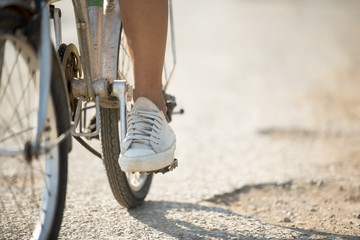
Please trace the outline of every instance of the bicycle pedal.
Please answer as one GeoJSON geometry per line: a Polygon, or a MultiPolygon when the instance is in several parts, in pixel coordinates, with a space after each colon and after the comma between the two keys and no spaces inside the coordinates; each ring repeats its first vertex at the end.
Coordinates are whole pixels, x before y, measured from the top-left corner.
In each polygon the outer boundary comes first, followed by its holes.
{"type": "Polygon", "coordinates": [[[164,174],[175,169],[177,166],[178,168],[178,160],[175,158],[173,162],[168,166],[164,168],[158,170],[146,172],[149,173],[156,173],[154,174],[160,173],[164,174]]]}

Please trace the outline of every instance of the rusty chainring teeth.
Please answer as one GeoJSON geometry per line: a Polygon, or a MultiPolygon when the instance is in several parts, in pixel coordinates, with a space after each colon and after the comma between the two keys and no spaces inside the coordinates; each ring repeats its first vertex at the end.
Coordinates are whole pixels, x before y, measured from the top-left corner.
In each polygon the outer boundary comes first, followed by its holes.
{"type": "Polygon", "coordinates": [[[68,44],[68,45],[63,43],[59,46],[58,53],[67,83],[72,113],[72,118],[74,118],[75,110],[77,105],[77,101],[78,101],[73,95],[71,92],[71,83],[74,79],[79,78],[82,76],[82,66],[79,53],[75,45],[73,44],[68,44]]]}

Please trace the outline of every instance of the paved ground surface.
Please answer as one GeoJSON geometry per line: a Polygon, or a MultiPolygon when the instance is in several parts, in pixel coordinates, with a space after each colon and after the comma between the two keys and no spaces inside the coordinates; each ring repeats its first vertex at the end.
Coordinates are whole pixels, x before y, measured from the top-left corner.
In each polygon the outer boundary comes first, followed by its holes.
{"type": "MultiPolygon", "coordinates": [[[[145,204],[137,209],[128,211],[117,204],[110,191],[101,161],[76,144],[70,156],[70,165],[67,204],[60,239],[359,239],[360,231],[360,94],[360,2],[356,0],[300,0],[296,1],[280,0],[182,0],[174,2],[178,53],[178,66],[170,89],[177,97],[179,105],[185,108],[186,115],[175,117],[172,125],[177,134],[177,156],[180,162],[179,169],[169,174],[156,176],[145,204]]],[[[66,16],[63,28],[70,32],[74,27],[66,16]]]]}

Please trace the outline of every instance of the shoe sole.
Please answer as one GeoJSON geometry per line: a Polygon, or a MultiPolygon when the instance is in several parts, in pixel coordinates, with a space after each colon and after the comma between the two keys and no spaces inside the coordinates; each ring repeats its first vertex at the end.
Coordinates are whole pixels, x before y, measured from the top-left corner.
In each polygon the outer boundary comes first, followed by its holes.
{"type": "Polygon", "coordinates": [[[173,145],[167,150],[166,151],[149,156],[135,157],[126,157],[121,154],[120,153],[119,162],[120,166],[123,172],[155,172],[165,168],[171,165],[174,160],[175,143],[173,143],[173,145]]]}

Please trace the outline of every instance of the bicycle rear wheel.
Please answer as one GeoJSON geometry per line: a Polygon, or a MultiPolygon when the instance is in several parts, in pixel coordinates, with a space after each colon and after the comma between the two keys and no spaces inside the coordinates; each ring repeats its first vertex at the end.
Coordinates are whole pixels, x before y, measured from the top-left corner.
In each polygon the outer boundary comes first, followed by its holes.
{"type": "MultiPolygon", "coordinates": [[[[152,180],[153,174],[141,173],[126,173],[122,171],[119,165],[118,160],[120,152],[120,124],[119,109],[111,109],[101,108],[100,113],[100,125],[101,129],[100,136],[102,147],[103,159],[109,183],[115,198],[121,205],[128,208],[132,208],[142,204],[149,190],[152,180]]],[[[119,79],[125,79],[131,82],[131,78],[130,64],[123,33],[119,47],[119,52],[118,73],[119,79]]]]}
{"type": "MultiPolygon", "coordinates": [[[[66,140],[55,146],[45,153],[38,156],[33,155],[32,147],[36,132],[39,106],[38,101],[40,92],[39,81],[39,69],[37,55],[37,46],[30,41],[27,35],[27,19],[17,11],[12,9],[0,9],[0,134],[0,237],[7,239],[56,239],[60,228],[65,203],[67,174],[67,157],[70,143],[66,140]],[[5,150],[13,149],[23,150],[21,154],[15,155],[5,154],[5,150]]],[[[41,146],[49,146],[62,133],[67,129],[69,121],[68,115],[64,111],[68,110],[62,84],[63,76],[58,68],[52,68],[51,92],[49,94],[45,130],[41,137],[41,146]]]]}

